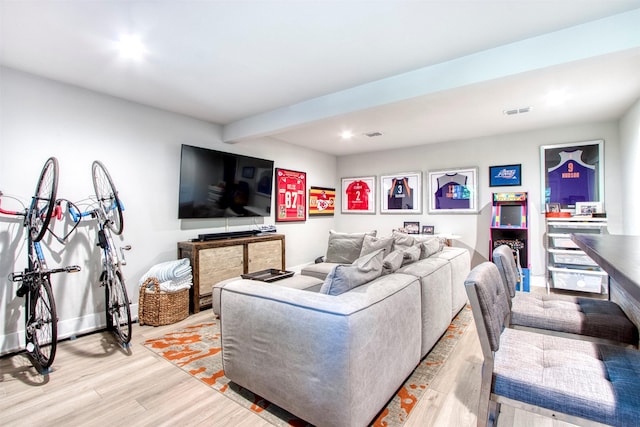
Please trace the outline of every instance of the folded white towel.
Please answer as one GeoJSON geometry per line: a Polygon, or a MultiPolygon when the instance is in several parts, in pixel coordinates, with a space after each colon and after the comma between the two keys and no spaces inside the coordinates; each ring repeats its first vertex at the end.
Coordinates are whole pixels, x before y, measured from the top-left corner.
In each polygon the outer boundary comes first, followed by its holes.
{"type": "Polygon", "coordinates": [[[143,275],[139,281],[139,287],[150,277],[154,277],[157,278],[159,282],[163,282],[180,279],[191,275],[192,271],[189,259],[185,258],[179,260],[160,263],[153,266],[143,275]]]}

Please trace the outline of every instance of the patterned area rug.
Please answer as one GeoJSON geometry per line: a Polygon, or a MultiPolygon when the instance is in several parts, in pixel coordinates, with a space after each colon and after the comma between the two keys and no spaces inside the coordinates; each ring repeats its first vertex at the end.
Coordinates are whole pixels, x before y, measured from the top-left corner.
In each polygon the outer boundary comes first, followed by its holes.
{"type": "MultiPolygon", "coordinates": [[[[229,381],[225,376],[222,367],[219,320],[209,323],[189,326],[156,339],[147,340],[144,345],[149,349],[236,402],[261,416],[275,426],[308,426],[309,424],[247,390],[229,381]]],[[[402,426],[419,400],[425,393],[433,379],[442,367],[471,322],[472,316],[470,307],[466,306],[453,321],[447,331],[430,352],[420,363],[411,375],[379,414],[371,425],[378,427],[397,427],[402,426]]]]}

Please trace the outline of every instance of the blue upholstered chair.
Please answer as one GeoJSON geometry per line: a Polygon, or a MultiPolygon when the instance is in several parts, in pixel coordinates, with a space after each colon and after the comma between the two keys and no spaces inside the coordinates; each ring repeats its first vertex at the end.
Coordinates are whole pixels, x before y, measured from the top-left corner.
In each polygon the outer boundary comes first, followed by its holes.
{"type": "Polygon", "coordinates": [[[501,403],[507,405],[579,425],[637,426],[640,418],[640,351],[625,347],[572,339],[508,328],[509,310],[508,297],[498,269],[494,263],[486,262],[472,269],[464,284],[470,302],[484,357],[477,426],[496,425],[501,403]]]}
{"type": "Polygon", "coordinates": [[[511,248],[505,244],[493,249],[492,258],[500,273],[504,285],[510,297],[511,317],[510,322],[512,327],[520,329],[535,329],[539,332],[546,331],[557,336],[563,336],[595,341],[638,346],[638,331],[636,327],[627,317],[617,304],[610,301],[584,297],[560,295],[534,294],[516,291],[519,273],[511,248]]]}

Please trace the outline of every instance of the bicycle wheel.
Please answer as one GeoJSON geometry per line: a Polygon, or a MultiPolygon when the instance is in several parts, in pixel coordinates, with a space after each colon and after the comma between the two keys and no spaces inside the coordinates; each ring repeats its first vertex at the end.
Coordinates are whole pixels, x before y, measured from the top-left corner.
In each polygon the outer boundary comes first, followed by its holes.
{"type": "Polygon", "coordinates": [[[27,315],[25,328],[27,348],[36,366],[42,371],[50,367],[54,360],[57,346],[57,317],[55,303],[50,283],[48,277],[45,276],[33,279],[39,282],[35,288],[30,291],[30,295],[26,302],[27,306],[27,315]]]}
{"type": "Polygon", "coordinates": [[[97,160],[92,163],[92,174],[95,193],[101,208],[109,221],[107,225],[115,234],[120,235],[123,230],[123,218],[121,201],[119,199],[117,191],[109,174],[105,166],[97,160]]]}
{"type": "Polygon", "coordinates": [[[107,321],[107,326],[114,334],[122,344],[128,344],[131,339],[131,332],[132,328],[131,321],[130,305],[125,285],[120,272],[116,271],[112,282],[105,285],[105,295],[107,303],[106,313],[107,321]]]}
{"type": "Polygon", "coordinates": [[[55,205],[58,180],[58,162],[55,157],[51,157],[45,163],[38,181],[34,196],[27,215],[26,221],[32,241],[36,242],[41,240],[46,232],[50,222],[55,205]]]}

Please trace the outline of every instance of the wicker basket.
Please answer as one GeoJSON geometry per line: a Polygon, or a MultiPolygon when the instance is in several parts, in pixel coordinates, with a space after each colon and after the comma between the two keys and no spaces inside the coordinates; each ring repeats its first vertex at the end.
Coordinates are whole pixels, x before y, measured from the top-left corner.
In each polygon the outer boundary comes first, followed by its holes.
{"type": "Polygon", "coordinates": [[[177,292],[168,292],[160,291],[160,286],[158,280],[152,277],[146,280],[140,288],[139,305],[139,325],[145,325],[158,326],[171,324],[184,319],[189,316],[189,289],[184,289],[177,292]],[[147,292],[147,286],[149,283],[153,283],[154,288],[153,292],[147,292]]]}

